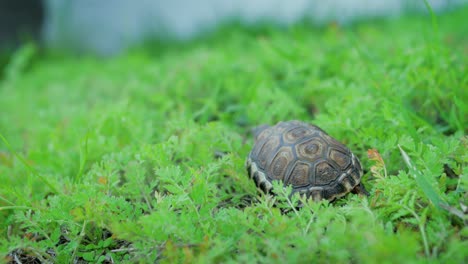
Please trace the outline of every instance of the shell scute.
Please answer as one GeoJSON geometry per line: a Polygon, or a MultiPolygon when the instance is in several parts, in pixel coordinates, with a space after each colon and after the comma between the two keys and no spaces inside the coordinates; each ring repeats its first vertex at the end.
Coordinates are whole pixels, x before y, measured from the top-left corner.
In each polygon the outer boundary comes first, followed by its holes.
{"type": "Polygon", "coordinates": [[[310,180],[310,165],[306,163],[299,161],[294,164],[294,165],[292,169],[288,178],[287,183],[292,184],[292,186],[297,187],[301,187],[309,185],[311,181],[310,180]]]}
{"type": "Polygon", "coordinates": [[[305,141],[296,145],[295,148],[296,148],[296,152],[300,158],[307,160],[312,162],[322,158],[325,154],[327,144],[319,137],[311,137],[305,141]]]}
{"type": "Polygon", "coordinates": [[[272,180],[283,180],[288,167],[288,165],[293,159],[293,154],[290,148],[286,147],[283,147],[278,150],[273,158],[270,166],[269,167],[269,175],[272,180]]]}
{"type": "Polygon", "coordinates": [[[350,155],[345,153],[341,150],[336,149],[332,148],[329,155],[330,159],[334,161],[341,169],[345,169],[348,168],[351,163],[351,159],[350,155]]]}
{"type": "Polygon", "coordinates": [[[266,126],[256,134],[255,145],[249,155],[246,165],[250,177],[254,179],[257,186],[265,192],[272,191],[272,181],[277,180],[283,181],[283,185],[291,185],[294,191],[316,200],[325,199],[332,200],[342,196],[354,189],[360,182],[362,175],[362,169],[359,161],[346,146],[330,136],[319,127],[298,121],[285,121],[272,126],[266,126]]]}

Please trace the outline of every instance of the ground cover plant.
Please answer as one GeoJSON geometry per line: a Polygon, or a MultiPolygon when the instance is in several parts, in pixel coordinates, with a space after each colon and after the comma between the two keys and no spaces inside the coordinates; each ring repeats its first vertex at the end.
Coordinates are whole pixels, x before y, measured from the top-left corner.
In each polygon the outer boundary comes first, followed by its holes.
{"type": "Polygon", "coordinates": [[[266,26],[254,30],[232,25],[208,37],[185,44],[150,44],[109,59],[42,54],[34,46],[26,45],[10,58],[2,76],[0,91],[0,253],[2,262],[22,263],[87,263],[153,262],[216,263],[222,262],[259,263],[423,263],[431,262],[467,263],[468,234],[466,208],[468,201],[467,156],[468,84],[467,63],[468,31],[464,24],[468,9],[464,8],[438,17],[428,16],[361,22],[346,27],[332,24],[317,28],[302,24],[280,29],[266,26]],[[294,207],[299,197],[288,198],[288,189],[277,188],[278,196],[262,195],[247,176],[244,163],[253,141],[250,131],[255,125],[297,119],[316,124],[347,145],[362,161],[365,173],[363,180],[371,194],[366,197],[351,194],[333,203],[304,201],[300,210],[294,207]]]}

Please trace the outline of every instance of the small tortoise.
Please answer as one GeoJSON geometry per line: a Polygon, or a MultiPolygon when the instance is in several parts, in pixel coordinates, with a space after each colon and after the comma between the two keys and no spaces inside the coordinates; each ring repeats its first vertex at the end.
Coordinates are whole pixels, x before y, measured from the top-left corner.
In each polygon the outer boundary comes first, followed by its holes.
{"type": "Polygon", "coordinates": [[[347,147],[330,136],[319,127],[298,121],[280,122],[274,126],[261,126],[255,130],[255,144],[247,159],[246,166],[249,175],[260,189],[267,193],[272,191],[272,180],[281,180],[285,186],[292,185],[293,191],[312,198],[316,201],[323,199],[332,200],[343,196],[351,191],[367,195],[369,195],[361,182],[362,172],[360,161],[347,147]]]}

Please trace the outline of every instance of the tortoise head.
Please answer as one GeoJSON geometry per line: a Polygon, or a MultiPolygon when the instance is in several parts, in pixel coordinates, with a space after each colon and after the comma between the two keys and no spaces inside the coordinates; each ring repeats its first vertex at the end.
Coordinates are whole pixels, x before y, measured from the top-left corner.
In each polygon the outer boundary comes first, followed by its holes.
{"type": "Polygon", "coordinates": [[[254,136],[255,140],[257,140],[258,136],[265,130],[271,127],[270,125],[264,124],[263,125],[257,126],[252,129],[252,132],[254,136]]]}

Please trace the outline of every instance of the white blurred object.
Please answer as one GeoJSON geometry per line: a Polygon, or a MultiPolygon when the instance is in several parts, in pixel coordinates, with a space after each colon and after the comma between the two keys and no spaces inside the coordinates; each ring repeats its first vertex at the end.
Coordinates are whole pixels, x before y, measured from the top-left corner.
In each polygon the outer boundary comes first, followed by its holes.
{"type": "MultiPolygon", "coordinates": [[[[425,2],[421,0],[332,0],[325,1],[314,0],[174,0],[45,0],[46,16],[44,31],[44,36],[47,43],[54,47],[65,47],[83,51],[90,51],[105,55],[115,54],[128,46],[148,38],[169,36],[181,39],[187,39],[214,28],[223,22],[236,21],[249,25],[262,21],[268,21],[283,25],[291,24],[305,18],[315,23],[323,23],[334,21],[341,23],[347,23],[358,18],[392,16],[396,16],[409,11],[426,11],[425,2]]],[[[466,4],[468,0],[427,0],[434,11],[439,11],[462,4],[466,4]]]]}

